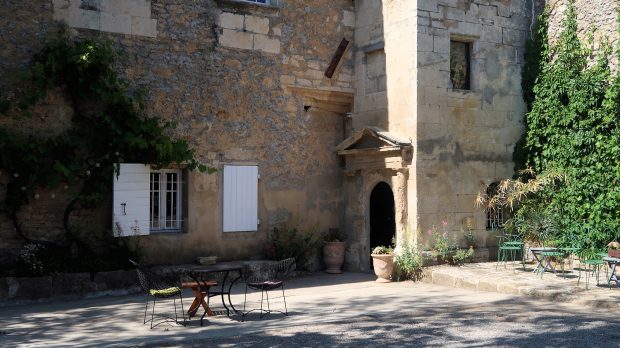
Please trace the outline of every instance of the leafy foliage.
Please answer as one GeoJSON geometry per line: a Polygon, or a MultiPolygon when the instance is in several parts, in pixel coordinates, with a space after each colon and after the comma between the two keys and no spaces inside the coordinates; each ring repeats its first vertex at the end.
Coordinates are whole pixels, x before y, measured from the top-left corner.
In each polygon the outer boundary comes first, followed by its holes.
{"type": "Polygon", "coordinates": [[[414,281],[419,280],[422,278],[423,257],[417,247],[412,241],[412,231],[410,227],[408,227],[397,241],[397,246],[394,252],[395,256],[394,261],[396,268],[396,274],[397,280],[405,279],[404,280],[410,279],[414,281]]]}
{"type": "Polygon", "coordinates": [[[12,91],[0,96],[0,110],[4,116],[21,118],[31,116],[33,107],[43,100],[51,89],[60,90],[73,108],[71,126],[60,135],[47,137],[25,135],[10,129],[0,129],[0,167],[9,177],[4,198],[0,203],[0,211],[13,220],[17,232],[28,241],[33,242],[21,233],[21,225],[17,220],[17,212],[37,197],[37,190],[44,188],[70,187],[76,190],[63,216],[67,239],[75,238],[68,225],[68,217],[78,203],[85,208],[98,207],[111,193],[112,178],[118,163],[133,162],[150,164],[156,167],[166,167],[173,163],[186,164],[188,168],[205,171],[206,167],[196,160],[194,152],[184,140],[178,140],[170,137],[173,124],[145,114],[142,93],[131,89],[129,82],[117,75],[115,65],[120,53],[112,47],[110,42],[90,40],[71,41],[62,30],[59,35],[48,42],[41,52],[35,55],[31,67],[25,71],[12,91]]]}
{"type": "Polygon", "coordinates": [[[268,258],[274,260],[282,260],[288,258],[295,258],[298,268],[304,270],[308,269],[312,255],[317,251],[318,246],[321,241],[321,236],[314,228],[302,229],[298,227],[290,228],[274,228],[269,238],[266,248],[266,253],[268,258]]]}
{"type": "Polygon", "coordinates": [[[377,246],[372,250],[371,254],[376,255],[384,255],[391,254],[395,251],[394,250],[391,246],[377,246]]]}
{"type": "Polygon", "coordinates": [[[526,220],[533,219],[545,226],[550,238],[566,244],[578,243],[587,248],[600,248],[616,237],[620,226],[620,80],[619,74],[611,72],[608,62],[611,51],[610,46],[604,42],[595,51],[591,34],[583,43],[578,37],[575,8],[570,2],[562,22],[563,30],[555,44],[547,46],[546,11],[539,19],[539,29],[535,38],[530,43],[523,78],[524,96],[531,107],[526,117],[526,138],[515,150],[515,155],[522,152],[525,164],[541,175],[552,171],[562,173],[566,176],[565,184],[546,186],[524,201],[518,209],[517,215],[526,220]]]}

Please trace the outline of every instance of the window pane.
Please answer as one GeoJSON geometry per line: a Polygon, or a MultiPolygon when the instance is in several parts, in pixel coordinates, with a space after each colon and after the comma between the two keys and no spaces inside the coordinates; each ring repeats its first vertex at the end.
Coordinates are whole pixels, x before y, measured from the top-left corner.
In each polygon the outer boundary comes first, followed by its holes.
{"type": "Polygon", "coordinates": [[[450,78],[454,89],[470,89],[470,43],[455,41],[450,41],[450,78]]]}
{"type": "Polygon", "coordinates": [[[150,188],[150,223],[151,229],[156,229],[160,228],[159,219],[160,215],[159,207],[160,193],[159,189],[160,185],[160,173],[151,173],[150,188]]]}

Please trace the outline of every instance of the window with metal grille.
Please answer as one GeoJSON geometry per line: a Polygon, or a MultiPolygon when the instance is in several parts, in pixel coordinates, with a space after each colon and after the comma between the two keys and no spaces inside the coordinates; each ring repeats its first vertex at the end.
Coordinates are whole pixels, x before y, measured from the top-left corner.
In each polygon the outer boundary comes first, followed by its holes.
{"type": "MultiPolygon", "coordinates": [[[[505,220],[505,215],[504,211],[500,206],[495,208],[487,208],[486,213],[486,229],[494,229],[503,227],[505,220]]],[[[495,195],[497,191],[499,183],[495,182],[488,186],[486,191],[487,197],[491,197],[495,195]]]]}
{"type": "Polygon", "coordinates": [[[183,217],[182,206],[182,171],[174,169],[165,169],[161,170],[150,171],[150,227],[151,231],[174,232],[179,232],[182,228],[183,217]]]}

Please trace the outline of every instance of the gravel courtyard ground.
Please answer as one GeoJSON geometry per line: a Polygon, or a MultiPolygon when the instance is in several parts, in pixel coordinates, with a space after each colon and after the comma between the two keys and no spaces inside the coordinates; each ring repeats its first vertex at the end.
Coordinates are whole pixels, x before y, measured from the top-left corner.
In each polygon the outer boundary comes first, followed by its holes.
{"type": "MultiPolygon", "coordinates": [[[[620,346],[620,320],[617,309],[595,308],[581,304],[556,302],[515,295],[439,286],[434,284],[405,282],[383,284],[375,283],[373,275],[361,273],[346,273],[341,275],[318,274],[296,278],[290,281],[286,291],[289,317],[273,314],[261,320],[254,316],[241,323],[238,317],[215,316],[202,328],[194,318],[187,327],[163,324],[152,330],[141,322],[144,309],[144,296],[130,296],[0,307],[0,346],[12,347],[103,346],[190,347],[239,347],[436,346],[603,347],[620,346]]],[[[233,302],[240,308],[243,301],[242,290],[240,286],[233,297],[233,302]]],[[[272,307],[282,305],[280,298],[273,298],[272,307]]],[[[185,307],[192,296],[187,292],[185,307]]]]}

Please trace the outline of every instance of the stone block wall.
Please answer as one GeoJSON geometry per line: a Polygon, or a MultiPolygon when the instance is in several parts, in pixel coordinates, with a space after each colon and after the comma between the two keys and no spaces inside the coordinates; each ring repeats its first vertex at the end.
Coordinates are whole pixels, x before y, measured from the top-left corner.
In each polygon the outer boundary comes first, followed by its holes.
{"type": "MultiPolygon", "coordinates": [[[[502,1],[468,1],[426,0],[418,2],[417,17],[417,32],[418,42],[416,55],[417,115],[417,195],[418,223],[423,231],[446,220],[450,228],[458,234],[466,217],[474,217],[478,244],[484,247],[486,242],[485,213],[474,208],[474,200],[477,193],[491,183],[513,175],[512,151],[523,131],[522,120],[525,109],[521,93],[520,78],[523,56],[523,47],[531,22],[531,3],[522,0],[502,1]],[[450,78],[450,40],[468,43],[470,52],[470,90],[453,88],[450,78]]],[[[465,244],[460,236],[458,242],[465,244]]]]}
{"type": "MultiPolygon", "coordinates": [[[[590,32],[592,32],[595,42],[599,43],[603,41],[607,41],[615,47],[618,43],[619,36],[618,7],[619,5],[617,1],[601,0],[575,0],[575,4],[577,16],[578,34],[580,38],[585,39],[590,32]]],[[[561,24],[568,1],[566,0],[551,0],[545,2],[551,10],[549,21],[549,37],[552,42],[556,40],[562,30],[561,24]]],[[[616,56],[612,56],[611,60],[613,65],[617,68],[618,61],[616,56]]]]}
{"type": "Polygon", "coordinates": [[[355,0],[355,31],[354,40],[356,48],[355,63],[355,80],[357,88],[350,132],[356,131],[366,126],[376,126],[387,130],[387,97],[384,31],[382,1],[370,0],[355,0]]]}
{"type": "Polygon", "coordinates": [[[70,27],[90,29],[113,33],[127,34],[151,37],[157,36],[157,20],[151,17],[151,0],[53,0],[54,13],[53,19],[66,22],[70,27]]]}
{"type": "MultiPolygon", "coordinates": [[[[147,88],[146,114],[177,122],[174,136],[185,139],[196,149],[200,160],[220,170],[212,175],[194,172],[188,174],[188,233],[153,234],[139,238],[150,263],[193,261],[196,256],[217,255],[219,260],[260,257],[269,231],[298,217],[306,227],[316,226],[318,230],[342,226],[342,199],[339,160],[333,148],[344,139],[344,115],[319,108],[304,109],[304,99],[293,87],[353,94],[353,55],[349,48],[332,79],[323,76],[342,38],[353,39],[354,11],[350,0],[282,1],[266,7],[240,1],[221,0],[193,1],[122,1],[112,8],[104,6],[104,1],[49,1],[35,5],[12,1],[0,9],[0,35],[7,39],[0,54],[0,86],[9,87],[9,74],[28,65],[32,55],[43,46],[43,38],[57,27],[53,20],[64,19],[71,29],[70,34],[77,39],[93,36],[110,39],[114,45],[126,52],[128,59],[119,65],[119,72],[139,87],[147,88]],[[260,224],[258,231],[222,233],[222,167],[227,164],[258,165],[260,176],[258,187],[260,224]],[[127,30],[127,20],[114,31],[102,26],[102,19],[114,9],[118,18],[132,17],[132,25],[137,17],[156,23],[156,30],[147,35],[127,30]],[[74,20],[75,14],[94,17],[99,16],[99,24],[88,26],[74,20]],[[230,40],[229,33],[246,37],[245,47],[230,40]]],[[[14,252],[21,242],[6,219],[0,217],[0,239],[16,241],[8,246],[0,245],[0,253],[14,252]]],[[[32,222],[50,215],[44,204],[23,221],[25,232],[31,233],[38,228],[32,222]]],[[[107,205],[103,210],[104,215],[110,216],[107,205]]],[[[45,127],[45,122],[32,127],[45,127]]]]}

